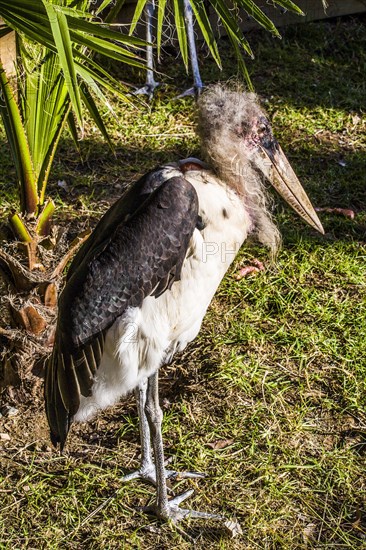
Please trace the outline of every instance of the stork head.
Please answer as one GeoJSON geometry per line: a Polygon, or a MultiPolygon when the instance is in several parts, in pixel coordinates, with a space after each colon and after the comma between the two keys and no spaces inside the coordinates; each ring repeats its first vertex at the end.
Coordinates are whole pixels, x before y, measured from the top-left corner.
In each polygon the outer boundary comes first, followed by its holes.
{"type": "Polygon", "coordinates": [[[208,160],[223,179],[245,195],[251,192],[256,192],[253,183],[253,170],[262,174],[288,203],[307,223],[320,232],[324,233],[323,228],[313,207],[290,164],[273,134],[271,126],[265,113],[259,105],[256,95],[252,93],[233,91],[222,85],[216,85],[210,88],[199,98],[199,131],[201,138],[203,150],[208,160]]]}

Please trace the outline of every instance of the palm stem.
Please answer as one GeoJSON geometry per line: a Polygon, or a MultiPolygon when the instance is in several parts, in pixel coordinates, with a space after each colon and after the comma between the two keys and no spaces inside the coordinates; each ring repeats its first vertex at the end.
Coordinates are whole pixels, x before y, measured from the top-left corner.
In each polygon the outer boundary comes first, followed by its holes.
{"type": "Polygon", "coordinates": [[[38,217],[36,229],[36,233],[41,236],[46,236],[50,234],[51,224],[51,218],[55,210],[55,204],[50,198],[46,203],[42,211],[38,217]]]}
{"type": "Polygon", "coordinates": [[[22,213],[33,214],[36,212],[38,204],[38,196],[34,170],[32,160],[24,127],[19,108],[11,86],[0,60],[0,88],[1,92],[0,101],[0,111],[15,163],[19,181],[21,209],[22,213]]]}
{"type": "Polygon", "coordinates": [[[16,237],[20,241],[24,243],[29,243],[33,240],[24,222],[17,213],[13,214],[9,217],[9,221],[13,231],[16,237]]]}

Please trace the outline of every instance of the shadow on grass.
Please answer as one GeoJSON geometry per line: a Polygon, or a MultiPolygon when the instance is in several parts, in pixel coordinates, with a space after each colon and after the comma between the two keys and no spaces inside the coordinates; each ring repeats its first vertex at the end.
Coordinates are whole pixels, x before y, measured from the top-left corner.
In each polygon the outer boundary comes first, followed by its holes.
{"type": "Polygon", "coordinates": [[[298,108],[305,107],[319,107],[336,109],[355,110],[363,109],[366,86],[365,72],[366,68],[366,35],[364,31],[365,15],[354,18],[342,18],[314,23],[290,26],[282,30],[282,41],[276,41],[266,33],[261,32],[253,36],[253,47],[257,58],[250,63],[256,88],[260,93],[269,92],[277,95],[281,100],[298,108]]]}

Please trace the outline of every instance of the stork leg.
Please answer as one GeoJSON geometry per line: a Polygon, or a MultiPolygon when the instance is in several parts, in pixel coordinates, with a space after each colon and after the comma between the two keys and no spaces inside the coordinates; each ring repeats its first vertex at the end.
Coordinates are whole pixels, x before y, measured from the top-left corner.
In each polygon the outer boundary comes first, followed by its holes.
{"type": "MultiPolygon", "coordinates": [[[[155,465],[152,458],[151,439],[149,424],[146,414],[146,405],[148,381],[147,377],[135,390],[139,420],[140,430],[141,454],[141,464],[139,469],[123,477],[121,481],[129,481],[135,479],[142,479],[155,486],[156,486],[156,472],[155,465]]],[[[165,469],[165,479],[204,478],[205,474],[198,472],[193,472],[187,471],[183,472],[179,472],[172,470],[165,469]]],[[[165,461],[165,466],[169,461],[165,461]]]]}
{"type": "Polygon", "coordinates": [[[146,56],[147,66],[146,81],[144,86],[134,91],[134,95],[147,95],[149,100],[152,98],[155,88],[160,84],[155,81],[153,67],[154,69],[153,50],[153,46],[151,45],[153,42],[153,20],[155,9],[155,0],[151,0],[147,2],[145,9],[146,27],[146,41],[148,44],[146,48],[146,56]]]}
{"type": "Polygon", "coordinates": [[[225,519],[219,515],[179,508],[179,504],[193,494],[193,490],[190,490],[169,500],[167,488],[162,435],[161,428],[163,414],[159,404],[158,387],[158,371],[150,376],[148,380],[147,395],[145,409],[147,419],[151,434],[154,452],[156,475],[156,484],[157,494],[156,503],[152,506],[144,508],[144,511],[156,514],[159,519],[176,522],[187,517],[209,519],[225,519]]]}
{"type": "Polygon", "coordinates": [[[189,0],[184,0],[184,14],[186,25],[187,30],[188,44],[190,56],[193,79],[193,86],[178,96],[178,98],[182,98],[188,96],[199,96],[203,88],[203,84],[201,79],[198,60],[194,34],[193,11],[189,0]]]}
{"type": "Polygon", "coordinates": [[[141,455],[141,465],[139,469],[123,477],[123,481],[128,481],[134,479],[140,478],[154,485],[156,484],[155,471],[155,466],[152,459],[150,435],[150,431],[145,412],[147,385],[147,378],[136,388],[135,393],[137,405],[140,429],[141,455]]]}

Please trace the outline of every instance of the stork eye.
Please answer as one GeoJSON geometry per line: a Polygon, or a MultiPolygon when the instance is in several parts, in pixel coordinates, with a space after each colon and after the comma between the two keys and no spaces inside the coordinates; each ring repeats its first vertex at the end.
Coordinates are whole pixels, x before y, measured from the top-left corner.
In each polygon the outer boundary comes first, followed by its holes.
{"type": "Polygon", "coordinates": [[[266,132],[268,129],[266,124],[262,123],[259,125],[258,132],[262,134],[266,132]]]}

